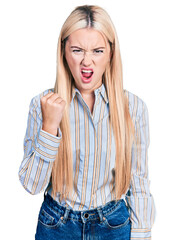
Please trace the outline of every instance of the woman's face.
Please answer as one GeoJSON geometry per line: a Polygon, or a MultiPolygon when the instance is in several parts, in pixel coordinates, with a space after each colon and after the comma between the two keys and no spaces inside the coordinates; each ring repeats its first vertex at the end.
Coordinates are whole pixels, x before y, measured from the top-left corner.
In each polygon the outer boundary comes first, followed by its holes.
{"type": "Polygon", "coordinates": [[[110,47],[107,41],[107,45],[102,34],[98,31],[91,28],[89,29],[85,28],[81,29],[75,31],[71,34],[69,36],[65,46],[65,57],[71,72],[75,81],[75,85],[80,91],[82,93],[86,94],[93,93],[94,89],[100,87],[102,83],[102,76],[106,68],[107,64],[109,64],[110,58],[110,47]]]}

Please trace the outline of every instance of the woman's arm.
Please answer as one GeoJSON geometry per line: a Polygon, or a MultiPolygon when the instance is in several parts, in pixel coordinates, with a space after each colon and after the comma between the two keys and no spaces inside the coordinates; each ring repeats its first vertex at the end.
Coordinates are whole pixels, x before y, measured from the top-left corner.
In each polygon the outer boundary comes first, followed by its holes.
{"type": "Polygon", "coordinates": [[[19,172],[18,173],[20,182],[27,191],[32,194],[36,194],[44,190],[47,186],[49,182],[53,163],[56,157],[57,152],[60,142],[62,138],[62,134],[60,128],[58,128],[58,136],[56,136],[47,132],[42,129],[42,121],[39,115],[40,111],[40,100],[37,95],[37,97],[32,98],[30,103],[28,116],[26,133],[24,139],[24,154],[22,162],[19,168],[19,172]]]}
{"type": "Polygon", "coordinates": [[[151,229],[155,220],[156,211],[155,206],[154,200],[152,195],[150,192],[150,182],[148,174],[148,149],[150,141],[149,130],[149,121],[148,110],[145,102],[139,98],[138,101],[140,101],[140,107],[137,109],[141,109],[138,117],[135,122],[135,126],[136,132],[135,131],[136,141],[133,145],[132,150],[132,163],[131,178],[131,182],[129,190],[126,196],[126,200],[128,203],[130,211],[130,218],[132,223],[131,232],[131,240],[140,239],[138,240],[145,239],[151,239],[151,229]]]}

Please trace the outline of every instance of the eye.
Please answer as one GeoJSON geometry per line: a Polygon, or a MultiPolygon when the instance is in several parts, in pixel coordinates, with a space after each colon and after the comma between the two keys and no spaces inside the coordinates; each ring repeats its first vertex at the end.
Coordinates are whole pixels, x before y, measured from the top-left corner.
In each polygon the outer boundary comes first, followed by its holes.
{"type": "Polygon", "coordinates": [[[95,53],[103,53],[103,50],[94,50],[95,53]]]}
{"type": "Polygon", "coordinates": [[[78,49],[74,49],[73,52],[78,53],[82,52],[82,50],[78,49]]]}
{"type": "Polygon", "coordinates": [[[73,52],[80,52],[80,50],[73,50],[73,52]]]}

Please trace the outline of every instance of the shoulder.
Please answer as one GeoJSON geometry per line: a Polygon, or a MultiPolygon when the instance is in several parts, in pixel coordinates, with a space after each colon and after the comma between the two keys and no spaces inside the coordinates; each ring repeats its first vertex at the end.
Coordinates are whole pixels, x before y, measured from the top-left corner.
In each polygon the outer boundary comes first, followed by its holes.
{"type": "Polygon", "coordinates": [[[128,99],[129,104],[129,108],[130,114],[132,118],[133,119],[137,121],[145,112],[147,113],[148,111],[147,106],[144,100],[139,96],[133,93],[128,90],[124,89],[124,94],[128,99]]]}
{"type": "Polygon", "coordinates": [[[50,89],[45,89],[45,90],[40,92],[31,99],[30,105],[30,109],[32,109],[36,111],[41,119],[42,119],[41,108],[41,106],[40,99],[48,93],[52,91],[53,92],[54,92],[54,88],[48,88],[50,89]]]}

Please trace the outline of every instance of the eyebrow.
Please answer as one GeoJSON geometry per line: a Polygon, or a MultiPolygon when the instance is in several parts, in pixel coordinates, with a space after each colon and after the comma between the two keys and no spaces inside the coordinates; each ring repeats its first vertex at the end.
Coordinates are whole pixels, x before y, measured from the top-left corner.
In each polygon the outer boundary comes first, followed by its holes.
{"type": "MultiPolygon", "coordinates": [[[[92,49],[94,50],[101,49],[105,49],[105,47],[98,47],[96,48],[92,49]]],[[[72,46],[69,48],[76,48],[83,49],[80,47],[76,46],[72,46]]]]}

